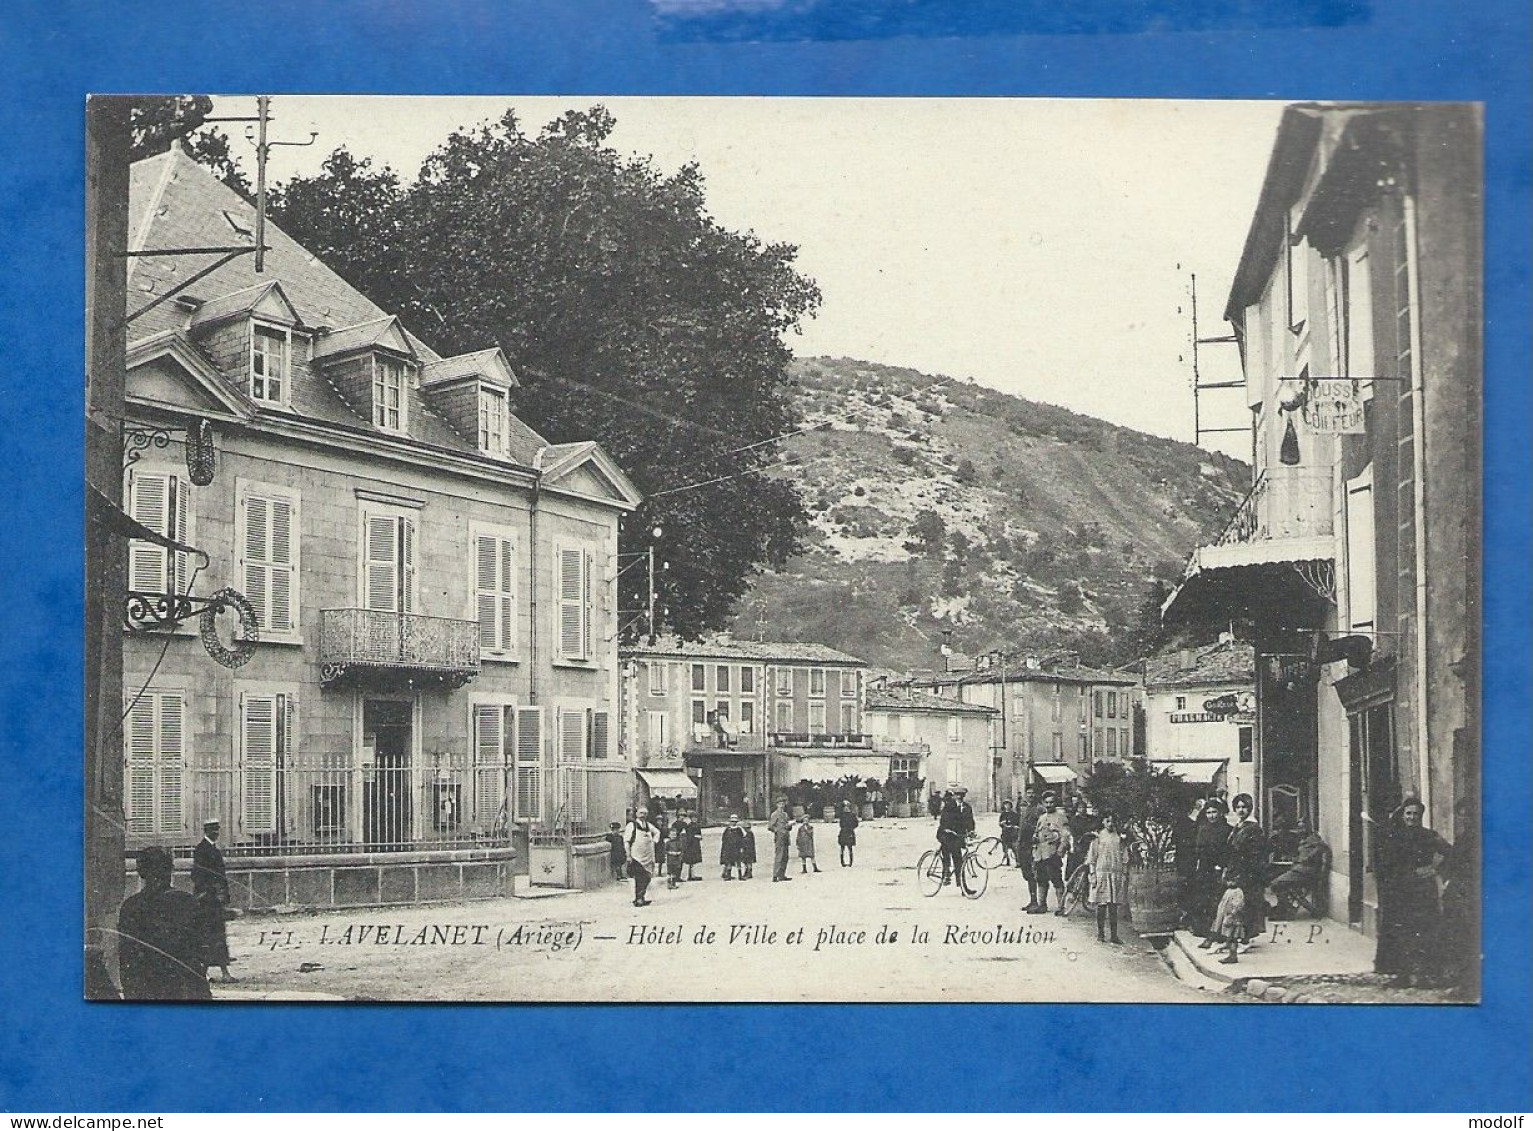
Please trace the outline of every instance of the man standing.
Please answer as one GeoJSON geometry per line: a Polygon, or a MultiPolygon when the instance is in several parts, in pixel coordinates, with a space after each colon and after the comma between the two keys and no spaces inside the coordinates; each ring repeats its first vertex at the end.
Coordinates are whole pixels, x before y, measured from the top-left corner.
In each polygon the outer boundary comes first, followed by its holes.
{"type": "Polygon", "coordinates": [[[628,857],[628,870],[634,881],[634,907],[642,907],[650,904],[645,895],[656,866],[657,829],[648,821],[648,809],[641,807],[636,810],[634,821],[625,829],[624,840],[628,857]]]}
{"type": "Polygon", "coordinates": [[[1048,893],[1051,885],[1058,889],[1059,907],[1063,911],[1065,893],[1064,886],[1063,863],[1070,846],[1070,833],[1068,821],[1062,801],[1058,801],[1053,794],[1046,794],[1044,803],[1048,811],[1039,817],[1035,837],[1035,879],[1038,890],[1038,905],[1028,909],[1029,913],[1047,913],[1048,893]]]}
{"type": "Polygon", "coordinates": [[[143,885],[140,891],[123,902],[119,914],[119,957],[122,994],[125,1000],[210,1000],[204,956],[204,933],[198,899],[191,894],[171,888],[174,864],[169,850],[151,846],[138,852],[137,869],[143,885]]]}
{"type": "Polygon", "coordinates": [[[1037,801],[1035,791],[1029,787],[1024,790],[1019,816],[1017,847],[1018,862],[1029,890],[1030,901],[1025,910],[1030,914],[1038,908],[1038,894],[1035,863],[1035,842],[1038,822],[1044,811],[1037,801]]]}
{"type": "Polygon", "coordinates": [[[221,829],[219,818],[209,818],[203,822],[203,839],[194,847],[192,873],[193,892],[200,906],[205,936],[205,961],[209,967],[219,966],[223,982],[235,981],[228,969],[231,959],[228,947],[225,910],[229,903],[229,888],[224,857],[217,843],[221,829]]]}
{"type": "Polygon", "coordinates": [[[955,878],[961,891],[967,891],[963,878],[964,845],[966,838],[963,828],[963,818],[956,799],[951,792],[945,795],[942,809],[938,819],[937,838],[942,864],[942,882],[945,887],[951,878],[955,878]]]}
{"type": "Polygon", "coordinates": [[[794,822],[788,811],[787,801],[783,799],[778,802],[776,809],[768,823],[768,828],[774,839],[774,853],[773,882],[787,882],[791,879],[787,874],[791,836],[794,822]]]}

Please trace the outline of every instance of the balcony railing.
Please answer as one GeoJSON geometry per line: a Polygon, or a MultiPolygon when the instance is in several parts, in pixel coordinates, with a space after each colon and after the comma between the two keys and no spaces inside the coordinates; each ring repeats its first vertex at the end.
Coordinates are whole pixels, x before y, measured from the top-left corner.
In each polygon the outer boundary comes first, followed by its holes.
{"type": "Polygon", "coordinates": [[[769,736],[770,744],[775,748],[794,749],[856,749],[869,750],[873,749],[873,741],[871,735],[842,733],[798,733],[774,732],[769,736]]]}
{"type": "Polygon", "coordinates": [[[173,828],[164,826],[165,798],[143,818],[130,813],[126,829],[130,850],[145,844],[173,845],[179,853],[189,852],[198,835],[186,819],[199,814],[221,818],[227,856],[299,856],[502,847],[510,843],[511,803],[517,785],[510,763],[471,763],[463,754],[438,754],[425,765],[354,765],[341,755],[312,764],[267,767],[258,772],[226,765],[182,768],[175,783],[180,805],[180,824],[173,828]]]}
{"type": "Polygon", "coordinates": [[[1220,546],[1283,539],[1330,535],[1332,531],[1331,474],[1329,470],[1281,467],[1263,471],[1239,505],[1230,521],[1211,544],[1220,546]]]}
{"type": "Polygon", "coordinates": [[[363,673],[419,679],[435,679],[449,686],[462,686],[480,671],[479,625],[475,622],[365,609],[330,609],[321,611],[321,681],[331,683],[363,673]]]}

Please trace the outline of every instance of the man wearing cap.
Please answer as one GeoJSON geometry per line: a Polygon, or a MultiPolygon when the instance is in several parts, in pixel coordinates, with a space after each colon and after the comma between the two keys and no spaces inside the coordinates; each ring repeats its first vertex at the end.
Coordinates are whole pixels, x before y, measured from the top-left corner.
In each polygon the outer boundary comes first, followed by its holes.
{"type": "Polygon", "coordinates": [[[141,891],[125,899],[119,912],[118,931],[119,976],[125,1000],[205,1000],[212,997],[207,980],[200,906],[195,896],[171,887],[174,863],[169,850],[150,846],[137,853],[137,869],[142,881],[141,891]]]}
{"type": "Polygon", "coordinates": [[[229,903],[229,888],[224,857],[217,843],[221,827],[219,819],[211,816],[203,822],[203,839],[194,847],[192,873],[193,892],[199,903],[205,937],[205,961],[209,967],[219,966],[223,982],[235,981],[228,968],[232,960],[229,954],[226,929],[226,909],[229,903]]]}
{"type": "Polygon", "coordinates": [[[1035,835],[1034,868],[1038,894],[1037,907],[1028,907],[1028,914],[1047,912],[1049,889],[1051,885],[1058,890],[1059,908],[1063,912],[1065,892],[1063,862],[1071,847],[1071,836],[1064,804],[1052,794],[1045,794],[1045,805],[1048,811],[1039,817],[1035,835]]]}

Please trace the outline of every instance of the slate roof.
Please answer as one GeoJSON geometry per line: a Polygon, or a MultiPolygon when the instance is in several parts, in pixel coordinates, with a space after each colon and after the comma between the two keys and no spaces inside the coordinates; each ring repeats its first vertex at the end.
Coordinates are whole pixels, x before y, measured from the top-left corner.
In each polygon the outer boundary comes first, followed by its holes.
{"type": "Polygon", "coordinates": [[[1186,650],[1192,654],[1184,657],[1182,650],[1173,651],[1148,659],[1144,666],[1146,688],[1248,683],[1254,683],[1256,670],[1255,649],[1251,643],[1233,641],[1186,650]]]}
{"type": "MultiPolygon", "coordinates": [[[[1133,677],[1082,666],[1056,669],[1031,668],[1020,665],[1012,665],[1004,668],[1004,677],[1007,683],[1035,682],[1072,684],[1096,684],[1130,686],[1137,680],[1133,677]]],[[[930,683],[954,683],[966,686],[970,685],[1000,682],[1003,676],[1000,666],[937,677],[922,681],[930,683]]]]}
{"type": "MultiPolygon", "coordinates": [[[[421,379],[423,384],[430,385],[453,380],[465,376],[480,375],[489,376],[494,368],[491,364],[501,352],[497,347],[487,349],[429,362],[423,368],[421,379]]],[[[514,373],[510,376],[513,388],[517,383],[514,373]]],[[[509,373],[509,364],[505,366],[509,373]]]]}
{"type": "Polygon", "coordinates": [[[991,715],[999,713],[993,708],[979,704],[967,703],[915,689],[898,688],[894,689],[869,689],[866,696],[866,710],[913,711],[991,715]]]}
{"type": "MultiPolygon", "coordinates": [[[[130,178],[130,242],[134,249],[253,245],[254,208],[175,145],[168,152],[134,163],[130,178]]],[[[194,283],[183,294],[213,305],[260,284],[277,281],[305,325],[329,327],[341,332],[390,318],[388,314],[269,220],[266,227],[265,273],[255,275],[253,255],[243,255],[194,283]]],[[[371,428],[371,420],[348,405],[329,381],[295,357],[291,374],[291,413],[344,426],[371,428]]],[[[213,256],[134,257],[128,260],[129,310],[141,307],[217,259],[213,256]]],[[[409,435],[418,442],[450,450],[477,453],[477,436],[463,436],[450,426],[412,382],[407,423],[409,435]]],[[[133,320],[128,330],[133,341],[168,330],[187,331],[193,314],[172,300],[133,320]]],[[[509,432],[510,459],[527,466],[547,441],[513,415],[509,432]]],[[[411,333],[409,339],[425,365],[444,359],[411,333]]],[[[225,376],[243,395],[243,374],[225,376]]]]}
{"type": "Polygon", "coordinates": [[[280,285],[274,280],[261,282],[205,303],[193,312],[190,322],[191,327],[200,327],[252,311],[269,292],[280,289],[280,285]]]}
{"type": "Polygon", "coordinates": [[[805,642],[742,641],[725,638],[699,642],[681,641],[674,638],[660,638],[655,644],[622,648],[622,657],[647,658],[679,657],[770,662],[781,661],[865,666],[865,661],[821,644],[805,642]]]}
{"type": "Polygon", "coordinates": [[[397,324],[408,339],[408,334],[396,317],[386,315],[365,323],[331,330],[320,335],[314,345],[314,358],[317,360],[375,346],[387,336],[390,329],[397,324]]]}

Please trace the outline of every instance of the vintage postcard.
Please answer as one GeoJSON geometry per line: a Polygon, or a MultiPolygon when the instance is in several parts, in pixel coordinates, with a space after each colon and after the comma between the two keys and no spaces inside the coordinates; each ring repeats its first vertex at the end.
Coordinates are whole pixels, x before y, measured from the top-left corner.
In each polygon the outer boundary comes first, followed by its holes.
{"type": "Polygon", "coordinates": [[[1469,1002],[1480,996],[1482,120],[1476,104],[1004,99],[94,97],[87,108],[86,996],[92,999],[569,1002],[1469,1002]]]}

